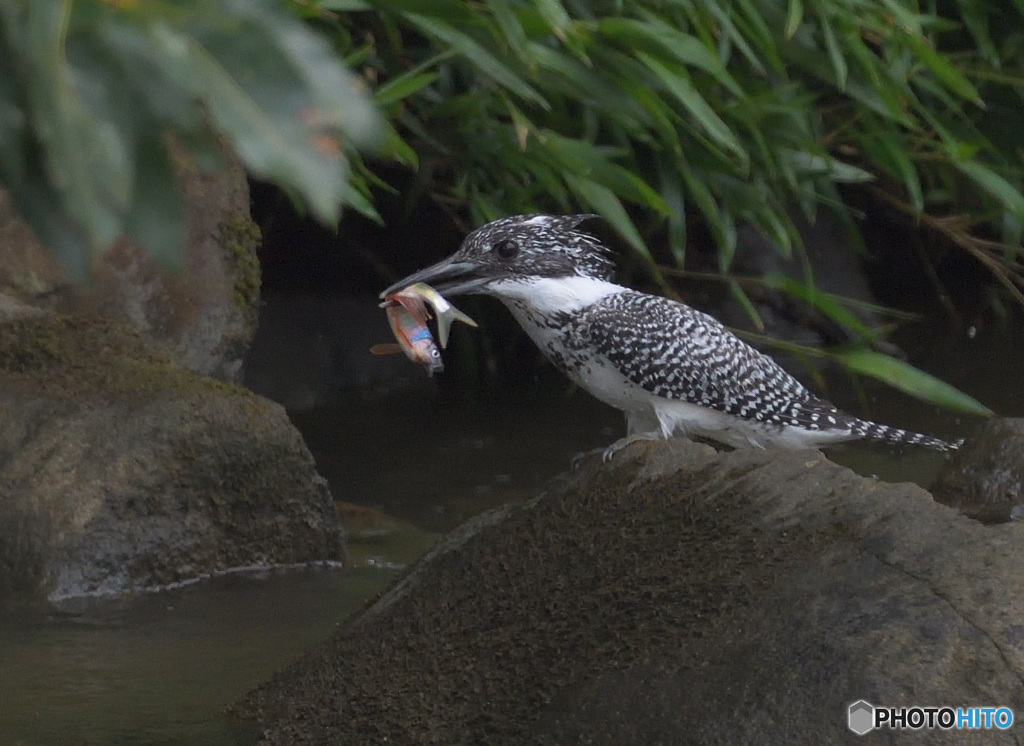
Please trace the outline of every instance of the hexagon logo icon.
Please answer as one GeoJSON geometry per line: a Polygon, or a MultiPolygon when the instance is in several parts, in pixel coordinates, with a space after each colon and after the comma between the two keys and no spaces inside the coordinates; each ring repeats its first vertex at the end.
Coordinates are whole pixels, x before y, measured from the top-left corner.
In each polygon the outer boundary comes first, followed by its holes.
{"type": "Polygon", "coordinates": [[[873,729],[873,719],[874,707],[866,701],[859,700],[849,706],[848,715],[848,725],[851,731],[859,735],[863,735],[873,729]]]}

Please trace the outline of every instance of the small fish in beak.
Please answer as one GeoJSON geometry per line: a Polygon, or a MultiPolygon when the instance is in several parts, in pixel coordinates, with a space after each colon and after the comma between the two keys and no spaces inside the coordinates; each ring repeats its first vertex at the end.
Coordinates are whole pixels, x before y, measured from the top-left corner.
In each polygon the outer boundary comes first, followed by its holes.
{"type": "Polygon", "coordinates": [[[476,322],[453,306],[435,289],[423,283],[414,283],[395,292],[388,292],[380,306],[386,309],[388,320],[397,341],[397,345],[388,344],[376,345],[371,348],[371,353],[379,355],[402,351],[414,362],[424,366],[431,375],[443,371],[443,364],[440,353],[427,325],[432,310],[437,322],[439,340],[442,348],[447,346],[451,325],[457,320],[476,328],[476,322]]]}
{"type": "Polygon", "coordinates": [[[415,283],[387,297],[381,306],[386,308],[398,303],[416,318],[429,319],[430,315],[427,305],[431,308],[437,321],[438,337],[441,348],[446,348],[452,324],[457,320],[473,327],[477,327],[476,321],[454,307],[435,289],[424,283],[415,283]]]}

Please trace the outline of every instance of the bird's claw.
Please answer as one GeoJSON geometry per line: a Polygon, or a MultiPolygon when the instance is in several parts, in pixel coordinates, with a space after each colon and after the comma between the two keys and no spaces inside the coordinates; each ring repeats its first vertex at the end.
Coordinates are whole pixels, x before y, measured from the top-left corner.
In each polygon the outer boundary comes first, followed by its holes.
{"type": "Polygon", "coordinates": [[[578,471],[586,460],[592,456],[600,454],[602,463],[608,464],[620,450],[634,443],[645,441],[659,440],[661,436],[654,434],[648,434],[645,433],[629,435],[617,440],[605,448],[599,448],[576,454],[571,461],[571,470],[578,471]]]}
{"type": "Polygon", "coordinates": [[[592,450],[581,452],[572,457],[571,462],[571,470],[574,472],[578,471],[589,458],[600,453],[602,456],[602,460],[605,461],[604,456],[604,452],[608,449],[598,448],[592,450]]]}
{"type": "Polygon", "coordinates": [[[656,440],[660,439],[658,435],[643,433],[628,435],[614,442],[604,449],[602,453],[602,459],[603,463],[608,463],[621,450],[628,446],[638,442],[656,440]]]}

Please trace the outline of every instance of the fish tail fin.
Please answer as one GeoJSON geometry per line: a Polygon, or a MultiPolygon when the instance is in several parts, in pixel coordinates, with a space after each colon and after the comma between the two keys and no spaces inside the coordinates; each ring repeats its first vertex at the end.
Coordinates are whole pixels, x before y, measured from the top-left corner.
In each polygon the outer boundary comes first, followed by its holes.
{"type": "Polygon", "coordinates": [[[438,340],[442,348],[446,348],[451,327],[455,321],[461,321],[466,324],[473,327],[477,327],[477,323],[468,316],[452,306],[444,314],[438,314],[437,322],[438,332],[438,340]]]}
{"type": "Polygon", "coordinates": [[[460,321],[472,327],[477,327],[478,325],[474,320],[464,313],[453,307],[452,308],[452,319],[460,321]]]}

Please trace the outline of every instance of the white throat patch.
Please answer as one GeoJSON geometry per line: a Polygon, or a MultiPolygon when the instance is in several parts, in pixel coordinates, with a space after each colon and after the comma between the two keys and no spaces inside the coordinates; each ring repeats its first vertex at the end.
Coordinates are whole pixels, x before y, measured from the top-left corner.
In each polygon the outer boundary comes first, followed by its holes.
{"type": "Polygon", "coordinates": [[[624,292],[626,288],[611,282],[590,277],[578,276],[555,278],[511,278],[489,283],[486,292],[499,298],[521,301],[538,313],[543,314],[558,312],[572,312],[588,306],[610,295],[624,292]]]}

